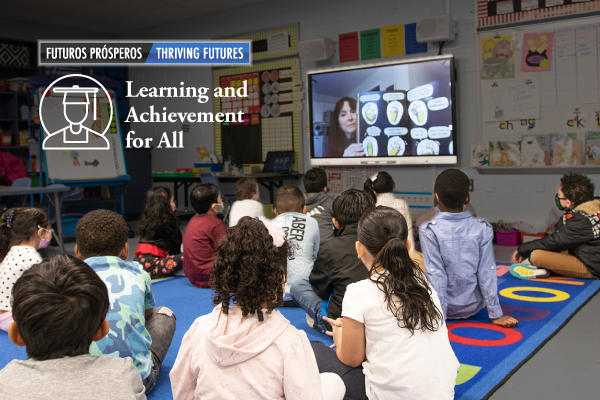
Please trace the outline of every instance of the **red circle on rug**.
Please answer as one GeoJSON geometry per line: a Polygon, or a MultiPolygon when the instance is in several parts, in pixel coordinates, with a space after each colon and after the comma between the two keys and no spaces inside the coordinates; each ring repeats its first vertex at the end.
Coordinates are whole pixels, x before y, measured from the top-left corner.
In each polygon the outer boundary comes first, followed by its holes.
{"type": "Polygon", "coordinates": [[[469,345],[476,346],[490,347],[510,345],[519,342],[522,338],[522,334],[517,330],[510,328],[506,328],[487,323],[473,322],[459,322],[455,323],[451,323],[447,325],[448,329],[449,339],[452,342],[469,345]],[[504,339],[492,340],[474,339],[461,336],[452,333],[452,330],[458,328],[477,328],[491,330],[499,332],[505,335],[504,339]]]}

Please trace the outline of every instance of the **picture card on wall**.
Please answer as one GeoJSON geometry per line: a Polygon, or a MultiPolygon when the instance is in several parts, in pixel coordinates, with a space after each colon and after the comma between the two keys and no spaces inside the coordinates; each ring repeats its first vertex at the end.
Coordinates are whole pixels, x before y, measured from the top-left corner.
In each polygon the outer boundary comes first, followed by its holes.
{"type": "Polygon", "coordinates": [[[539,83],[534,80],[504,80],[492,83],[488,82],[482,83],[481,88],[482,118],[484,122],[507,121],[526,119],[539,119],[540,115],[540,94],[539,83]]]}
{"type": "Polygon", "coordinates": [[[511,47],[512,35],[506,35],[502,36],[490,36],[481,38],[481,58],[480,62],[481,66],[481,79],[505,79],[514,78],[515,74],[515,56],[514,51],[511,47]]]}
{"type": "Polygon", "coordinates": [[[380,29],[374,29],[370,30],[360,31],[360,44],[361,60],[366,60],[370,59],[381,58],[381,46],[380,29]]]}
{"type": "Polygon", "coordinates": [[[471,143],[471,152],[470,167],[479,167],[489,165],[489,143],[471,143]]]}
{"type": "Polygon", "coordinates": [[[543,166],[551,164],[550,153],[550,144],[549,135],[523,135],[521,142],[521,166],[543,166]]]}
{"type": "Polygon", "coordinates": [[[524,36],[524,41],[522,53],[521,68],[522,71],[550,71],[552,66],[551,64],[553,45],[553,32],[538,33],[526,33],[524,36]]]}
{"type": "Polygon", "coordinates": [[[552,166],[572,166],[581,165],[581,152],[582,142],[577,140],[555,140],[554,145],[552,161],[552,166]]]}
{"type": "Polygon", "coordinates": [[[600,165],[600,131],[589,131],[586,133],[585,152],[585,165],[600,165]]]}
{"type": "Polygon", "coordinates": [[[563,121],[563,132],[570,132],[585,133],[591,126],[589,119],[589,112],[565,112],[563,121]]]}
{"type": "Polygon", "coordinates": [[[397,25],[393,25],[380,28],[381,32],[382,42],[382,51],[383,57],[389,57],[401,55],[405,55],[404,31],[404,27],[401,23],[397,25]]]}
{"type": "Polygon", "coordinates": [[[339,51],[340,63],[356,61],[360,60],[359,59],[359,51],[358,32],[350,32],[352,33],[339,34],[339,51]]]}
{"type": "Polygon", "coordinates": [[[573,140],[577,140],[577,134],[575,133],[551,133],[549,134],[550,140],[550,155],[551,159],[554,159],[554,143],[557,141],[573,140]]]}
{"type": "Polygon", "coordinates": [[[416,41],[416,22],[411,24],[404,24],[405,34],[405,51],[406,55],[411,54],[423,53],[427,52],[427,43],[420,43],[416,41]]]}
{"type": "Polygon", "coordinates": [[[537,0],[521,0],[521,11],[524,11],[538,9],[539,7],[539,1],[537,0]]]}
{"type": "Polygon", "coordinates": [[[517,141],[512,142],[508,141],[490,141],[489,146],[490,166],[519,166],[521,157],[520,152],[521,142],[517,141]]]}

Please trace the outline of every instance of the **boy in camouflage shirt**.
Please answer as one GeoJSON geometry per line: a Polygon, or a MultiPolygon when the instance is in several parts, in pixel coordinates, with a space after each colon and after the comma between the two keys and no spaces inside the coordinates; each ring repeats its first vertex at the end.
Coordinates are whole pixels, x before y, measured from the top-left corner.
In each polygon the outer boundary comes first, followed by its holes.
{"type": "Polygon", "coordinates": [[[110,306],[107,316],[110,330],[107,336],[90,346],[90,354],[98,356],[103,354],[115,357],[132,357],[134,365],[140,373],[147,393],[151,391],[157,381],[162,364],[171,343],[175,329],[175,316],[166,306],[154,310],[155,300],[151,290],[151,278],[138,262],[126,261],[128,250],[127,237],[128,229],[125,221],[120,215],[108,210],[95,210],[82,217],[77,226],[75,252],[77,257],[87,263],[105,283],[108,289],[110,306]]]}

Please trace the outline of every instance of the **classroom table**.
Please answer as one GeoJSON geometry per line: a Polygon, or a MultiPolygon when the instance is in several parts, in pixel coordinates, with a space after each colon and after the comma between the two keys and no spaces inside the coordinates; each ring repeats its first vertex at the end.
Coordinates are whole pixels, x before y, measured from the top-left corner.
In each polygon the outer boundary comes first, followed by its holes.
{"type": "MultiPolygon", "coordinates": [[[[269,190],[270,198],[270,204],[274,204],[274,195],[275,189],[283,186],[283,182],[287,180],[298,180],[303,174],[298,172],[282,173],[260,173],[241,175],[236,175],[220,172],[213,172],[218,178],[220,183],[234,183],[244,177],[250,177],[256,179],[258,183],[262,185],[269,190]]],[[[184,192],[184,196],[185,212],[187,212],[189,202],[188,189],[193,184],[198,184],[202,183],[201,177],[197,176],[191,177],[157,177],[153,176],[153,182],[158,183],[173,183],[174,187],[174,200],[178,206],[178,189],[183,186],[184,192]]]]}
{"type": "Polygon", "coordinates": [[[56,185],[51,187],[20,187],[0,186],[0,197],[5,196],[17,196],[21,195],[44,194],[48,195],[53,194],[53,204],[55,205],[56,213],[56,221],[58,233],[57,241],[58,241],[60,248],[63,253],[65,252],[63,240],[62,223],[61,213],[59,204],[60,204],[59,194],[71,189],[67,186],[64,185],[60,186],[56,185]]]}

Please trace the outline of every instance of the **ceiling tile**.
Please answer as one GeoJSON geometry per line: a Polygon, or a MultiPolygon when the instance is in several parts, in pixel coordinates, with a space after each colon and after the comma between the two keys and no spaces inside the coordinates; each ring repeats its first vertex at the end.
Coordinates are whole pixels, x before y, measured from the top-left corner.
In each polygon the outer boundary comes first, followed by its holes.
{"type": "MultiPolygon", "coordinates": [[[[33,22],[56,27],[67,28],[73,29],[74,28],[82,28],[94,23],[96,23],[92,21],[58,15],[53,15],[49,17],[38,17],[31,20],[30,22],[33,22]]],[[[85,30],[84,28],[79,30],[85,30]]]]}
{"type": "Polygon", "coordinates": [[[155,0],[106,0],[96,3],[90,4],[64,12],[63,15],[100,22],[106,22],[127,16],[134,16],[139,13],[146,10],[151,10],[155,8],[163,7],[165,5],[155,0]]]}

